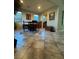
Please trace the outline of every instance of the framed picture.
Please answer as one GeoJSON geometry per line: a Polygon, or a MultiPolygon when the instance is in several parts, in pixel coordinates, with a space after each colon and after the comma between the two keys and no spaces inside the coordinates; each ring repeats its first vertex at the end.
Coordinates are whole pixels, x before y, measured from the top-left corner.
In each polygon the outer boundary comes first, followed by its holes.
{"type": "Polygon", "coordinates": [[[31,14],[26,14],[26,18],[27,20],[31,20],[31,14]]]}
{"type": "Polygon", "coordinates": [[[49,12],[49,20],[55,20],[55,12],[51,12],[50,14],[49,12]]]}

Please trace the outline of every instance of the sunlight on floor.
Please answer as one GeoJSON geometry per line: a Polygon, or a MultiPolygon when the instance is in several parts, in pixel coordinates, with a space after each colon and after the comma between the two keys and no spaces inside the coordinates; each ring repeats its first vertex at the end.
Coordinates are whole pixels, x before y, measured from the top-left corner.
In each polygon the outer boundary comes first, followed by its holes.
{"type": "Polygon", "coordinates": [[[14,35],[15,35],[15,39],[17,40],[17,48],[21,48],[24,44],[24,40],[25,38],[22,32],[23,31],[16,31],[14,35]]]}

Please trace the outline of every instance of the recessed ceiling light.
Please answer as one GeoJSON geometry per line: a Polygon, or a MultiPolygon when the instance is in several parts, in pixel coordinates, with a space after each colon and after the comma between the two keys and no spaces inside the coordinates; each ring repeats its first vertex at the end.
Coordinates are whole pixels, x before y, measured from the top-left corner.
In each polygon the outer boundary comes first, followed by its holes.
{"type": "Polygon", "coordinates": [[[38,6],[38,10],[39,9],[42,7],[38,6]]]}
{"type": "Polygon", "coordinates": [[[23,0],[20,0],[21,3],[23,3],[23,0]]]}

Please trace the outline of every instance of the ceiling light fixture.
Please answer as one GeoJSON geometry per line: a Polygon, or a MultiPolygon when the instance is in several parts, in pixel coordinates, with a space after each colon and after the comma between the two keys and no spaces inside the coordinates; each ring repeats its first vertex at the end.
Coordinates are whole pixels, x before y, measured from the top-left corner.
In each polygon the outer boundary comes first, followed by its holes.
{"type": "Polygon", "coordinates": [[[39,9],[42,7],[38,6],[38,10],[39,9]]]}
{"type": "Polygon", "coordinates": [[[21,3],[23,3],[23,0],[20,0],[21,3]]]}

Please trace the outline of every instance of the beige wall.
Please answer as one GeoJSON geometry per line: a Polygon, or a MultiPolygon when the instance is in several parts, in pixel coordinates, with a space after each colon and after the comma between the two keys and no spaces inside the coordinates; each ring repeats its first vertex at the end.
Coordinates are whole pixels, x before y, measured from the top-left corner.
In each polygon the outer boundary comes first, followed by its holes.
{"type": "MultiPolygon", "coordinates": [[[[64,10],[64,6],[60,6],[58,7],[52,8],[46,11],[39,15],[39,20],[41,21],[42,20],[42,16],[45,15],[46,16],[46,20],[49,21],[49,14],[51,11],[55,11],[55,24],[51,23],[51,25],[55,25],[56,31],[58,31],[62,30],[62,24],[61,26],[62,20],[62,11],[64,10]]],[[[22,15],[22,20],[26,20],[26,13],[29,13],[24,11],[22,13],[23,17],[22,15]]],[[[32,14],[31,20],[35,19],[33,17],[34,13],[30,13],[32,14]]]]}
{"type": "Polygon", "coordinates": [[[55,14],[55,20],[50,21],[49,18],[49,13],[54,12],[56,13],[56,7],[54,8],[52,8],[42,13],[41,16],[44,16],[42,15],[46,16],[47,24],[47,26],[51,26],[55,27],[56,31],[57,29],[57,22],[58,24],[57,19],[56,17],[58,16],[55,14]]]}
{"type": "Polygon", "coordinates": [[[46,11],[41,14],[41,17],[42,15],[46,15],[46,19],[47,19],[47,21],[49,21],[49,13],[54,11],[55,12],[55,21],[53,21],[53,23],[51,23],[51,20],[50,23],[48,25],[52,25],[52,26],[55,25],[55,29],[56,29],[56,31],[60,31],[65,29],[63,29],[63,25],[62,25],[62,11],[64,10],[64,6],[59,6],[59,7],[56,7],[48,10],[48,11],[46,11]],[[54,23],[55,22],[55,23],[54,23]]]}
{"type": "MultiPolygon", "coordinates": [[[[26,14],[31,12],[28,12],[22,11],[22,20],[26,20],[26,14]]],[[[35,19],[33,17],[34,13],[31,13],[31,20],[35,19]]]]}
{"type": "Polygon", "coordinates": [[[57,31],[61,31],[65,29],[64,28],[62,24],[62,11],[64,11],[64,7],[62,6],[58,8],[57,11],[57,16],[58,22],[57,27],[57,31]]]}

